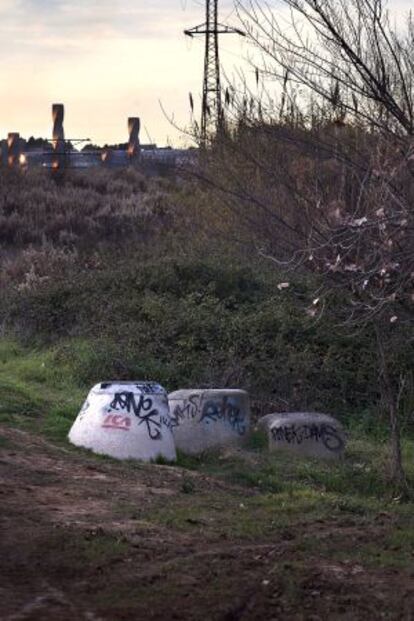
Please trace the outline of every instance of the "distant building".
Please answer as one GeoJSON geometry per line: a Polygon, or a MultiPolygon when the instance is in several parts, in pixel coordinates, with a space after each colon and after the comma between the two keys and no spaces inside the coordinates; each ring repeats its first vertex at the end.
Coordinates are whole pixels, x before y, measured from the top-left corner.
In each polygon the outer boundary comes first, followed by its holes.
{"type": "Polygon", "coordinates": [[[84,169],[102,166],[110,168],[125,168],[131,166],[140,170],[146,175],[164,175],[173,174],[177,169],[195,161],[196,149],[174,149],[170,147],[158,148],[156,144],[140,144],[139,135],[141,124],[139,117],[129,117],[127,123],[129,138],[127,142],[100,147],[90,143],[85,145],[80,151],[75,150],[71,141],[65,139],[64,124],[64,104],[53,104],[52,108],[53,130],[53,140],[31,137],[27,141],[23,141],[17,133],[9,134],[8,140],[1,140],[1,165],[6,166],[16,166],[29,167],[38,166],[48,169],[64,169],[69,168],[84,169]]]}

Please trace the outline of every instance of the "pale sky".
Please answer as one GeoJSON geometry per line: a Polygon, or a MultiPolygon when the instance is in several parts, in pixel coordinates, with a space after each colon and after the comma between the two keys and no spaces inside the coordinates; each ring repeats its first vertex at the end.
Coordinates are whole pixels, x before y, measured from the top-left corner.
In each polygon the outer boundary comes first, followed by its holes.
{"type": "MultiPolygon", "coordinates": [[[[159,100],[181,128],[190,123],[189,91],[193,93],[198,118],[202,80],[204,47],[202,38],[189,40],[182,30],[204,22],[204,0],[0,0],[0,136],[4,137],[8,132],[17,131],[23,136],[51,137],[51,103],[65,103],[65,130],[68,138],[89,138],[98,144],[127,141],[127,116],[140,116],[143,127],[141,141],[155,141],[161,146],[171,142],[180,146],[183,140],[163,114],[159,100]]],[[[246,42],[238,36],[226,35],[221,38],[222,65],[227,75],[232,76],[240,66],[249,71],[243,59],[248,53],[246,42]]],[[[220,0],[220,21],[238,26],[237,16],[233,9],[233,0],[220,0]]],[[[389,5],[396,11],[407,11],[412,0],[390,0],[389,5]]]]}
{"type": "MultiPolygon", "coordinates": [[[[190,40],[182,34],[184,29],[204,22],[204,3],[200,0],[0,0],[0,137],[11,131],[19,131],[25,138],[31,135],[51,137],[51,106],[53,102],[65,104],[65,131],[69,138],[88,138],[98,143],[127,141],[127,116],[140,116],[142,121],[141,141],[146,142],[150,139],[163,146],[169,141],[181,145],[179,134],[164,116],[159,101],[180,127],[190,123],[189,91],[198,107],[202,86],[203,58],[203,38],[190,40]]],[[[226,35],[222,41],[222,63],[226,71],[232,73],[245,55],[245,43],[238,36],[226,35]]],[[[220,0],[220,21],[237,23],[237,16],[232,12],[233,0],[220,0]]]]}

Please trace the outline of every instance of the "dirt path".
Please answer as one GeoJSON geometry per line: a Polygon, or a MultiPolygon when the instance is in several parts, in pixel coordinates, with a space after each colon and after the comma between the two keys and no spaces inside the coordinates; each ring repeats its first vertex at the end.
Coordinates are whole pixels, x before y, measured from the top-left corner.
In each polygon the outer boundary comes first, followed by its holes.
{"type": "Polygon", "coordinates": [[[314,553],[308,555],[302,544],[310,533],[321,541],[335,535],[347,551],[368,536],[380,545],[384,523],[366,533],[359,524],[317,523],[273,533],[271,537],[243,537],[219,526],[221,521],[236,521],[244,499],[256,492],[226,485],[223,481],[178,468],[141,465],[130,467],[54,446],[42,439],[17,430],[0,427],[3,446],[0,451],[0,618],[9,621],[42,620],[77,621],[158,619],[244,621],[255,619],[321,620],[330,619],[414,619],[414,573],[401,569],[373,570],[345,559],[333,562],[314,553]],[[163,518],[165,512],[181,516],[180,526],[163,518]],[[193,495],[184,492],[189,485],[198,491],[193,495]],[[191,510],[194,504],[201,509],[195,517],[191,510]]]}

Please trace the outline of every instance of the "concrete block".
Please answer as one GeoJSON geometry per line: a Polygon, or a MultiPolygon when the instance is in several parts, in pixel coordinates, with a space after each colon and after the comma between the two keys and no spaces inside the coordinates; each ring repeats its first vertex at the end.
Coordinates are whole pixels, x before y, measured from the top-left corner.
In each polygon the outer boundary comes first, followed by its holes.
{"type": "Polygon", "coordinates": [[[237,444],[241,444],[250,429],[250,408],[248,395],[245,391],[230,389],[190,389],[177,391],[169,394],[169,403],[176,447],[186,453],[197,454],[211,448],[237,444]]]}
{"type": "Polygon", "coordinates": [[[295,412],[294,413],[270,414],[260,419],[258,425],[262,429],[266,431],[269,439],[269,450],[274,451],[287,451],[293,454],[318,458],[339,459],[343,454],[346,443],[346,434],[341,424],[335,419],[329,415],[317,413],[295,412]]]}
{"type": "Polygon", "coordinates": [[[172,461],[176,459],[176,454],[166,391],[157,383],[135,382],[103,382],[93,387],[71,429],[68,438],[74,445],[90,449],[96,453],[108,455],[120,459],[135,459],[149,462],[160,456],[172,461]]]}

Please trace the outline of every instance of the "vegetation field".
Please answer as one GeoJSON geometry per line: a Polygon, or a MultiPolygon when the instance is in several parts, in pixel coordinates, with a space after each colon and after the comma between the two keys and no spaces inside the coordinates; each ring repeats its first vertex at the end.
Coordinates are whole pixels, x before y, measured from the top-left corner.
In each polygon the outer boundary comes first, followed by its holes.
{"type": "MultiPolygon", "coordinates": [[[[50,171],[32,167],[32,157],[17,159],[18,140],[9,140],[8,168],[0,171],[0,617],[8,621],[172,621],[379,621],[414,620],[414,19],[381,0],[286,0],[275,3],[238,1],[228,18],[242,29],[197,27],[187,33],[238,32],[248,43],[249,73],[235,72],[235,84],[226,84],[221,105],[218,64],[214,69],[216,89],[205,88],[200,127],[192,113],[190,133],[200,147],[177,159],[174,169],[162,166],[160,178],[144,176],[139,155],[123,170],[108,166],[85,170],[69,169],[66,156],[50,171]],[[176,463],[117,461],[70,446],[66,437],[89,388],[100,381],[155,380],[169,391],[187,388],[242,388],[251,394],[252,430],[241,448],[225,447],[193,457],[179,453],[176,463]],[[323,462],[269,451],[258,422],[263,415],[290,412],[331,414],[340,421],[347,433],[346,451],[337,461],[323,462]]],[[[59,138],[54,146],[73,149],[59,138]]]]}
{"type": "Polygon", "coordinates": [[[30,171],[24,176],[2,173],[0,189],[0,517],[1,521],[0,570],[1,617],[9,620],[190,619],[234,620],[263,619],[410,619],[414,617],[414,529],[412,485],[414,476],[412,349],[409,338],[401,338],[389,354],[391,368],[406,371],[407,383],[399,403],[407,487],[401,494],[390,481],[387,413],[379,387],[375,341],[369,326],[352,334],[342,328],[334,303],[317,319],[308,312],[320,284],[317,277],[288,274],[261,256],[230,216],[226,220],[216,197],[190,180],[145,179],[134,170],[116,172],[96,171],[87,175],[71,173],[58,183],[42,173],[30,171]],[[89,388],[99,380],[128,379],[158,380],[169,390],[190,387],[241,387],[251,392],[254,421],[270,412],[314,410],[338,416],[350,435],[345,459],[335,464],[268,454],[263,437],[255,430],[242,449],[225,449],[195,457],[180,455],[177,464],[120,462],[75,449],[65,438],[89,388]]]}

